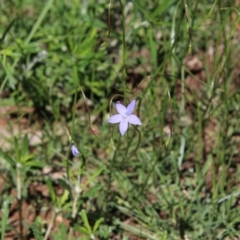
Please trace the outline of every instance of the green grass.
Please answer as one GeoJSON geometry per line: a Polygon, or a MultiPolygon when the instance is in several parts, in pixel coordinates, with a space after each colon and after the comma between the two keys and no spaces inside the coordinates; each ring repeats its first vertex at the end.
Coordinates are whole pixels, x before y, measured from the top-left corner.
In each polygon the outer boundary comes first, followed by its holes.
{"type": "Polygon", "coordinates": [[[240,189],[239,148],[240,144],[239,133],[240,122],[239,67],[240,53],[239,40],[240,9],[238,1],[141,0],[129,1],[75,1],[62,1],[0,0],[1,11],[0,20],[0,98],[0,136],[0,166],[1,240],[13,235],[18,239],[147,239],[152,240],[181,239],[240,239],[240,212],[239,203],[240,189]],[[142,126],[135,128],[131,126],[126,134],[121,137],[117,126],[108,124],[107,120],[115,111],[115,102],[119,100],[126,105],[135,97],[137,101],[135,112],[142,121],[142,126]],[[71,155],[72,140],[82,155],[75,158],[71,155]]]}

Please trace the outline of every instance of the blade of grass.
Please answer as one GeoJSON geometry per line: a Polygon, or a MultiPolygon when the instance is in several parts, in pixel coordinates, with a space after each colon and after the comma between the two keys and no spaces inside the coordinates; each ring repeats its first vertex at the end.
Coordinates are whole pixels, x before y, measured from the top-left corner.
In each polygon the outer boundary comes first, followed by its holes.
{"type": "MultiPolygon", "coordinates": [[[[41,24],[47,13],[50,9],[53,3],[53,0],[49,0],[46,4],[37,20],[28,36],[25,42],[26,45],[30,42],[37,30],[41,24]]],[[[13,71],[17,64],[20,59],[20,57],[17,57],[13,63],[11,67],[11,71],[9,72],[13,72],[13,71]]],[[[0,96],[1,94],[3,89],[6,83],[7,83],[8,75],[7,75],[4,80],[1,86],[0,91],[0,96]]],[[[16,83],[13,77],[13,82],[10,87],[14,89],[15,89],[15,85],[16,83]]]]}
{"type": "Polygon", "coordinates": [[[2,213],[1,228],[1,240],[4,240],[4,237],[7,225],[7,221],[9,213],[9,207],[8,209],[9,201],[7,200],[3,202],[2,209],[2,213]]]}

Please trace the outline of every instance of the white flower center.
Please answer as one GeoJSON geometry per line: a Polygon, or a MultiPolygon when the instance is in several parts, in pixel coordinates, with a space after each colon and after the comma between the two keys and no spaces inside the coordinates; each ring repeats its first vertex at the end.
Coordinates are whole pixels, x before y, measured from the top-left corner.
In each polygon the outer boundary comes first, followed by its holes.
{"type": "Polygon", "coordinates": [[[126,120],[128,123],[128,116],[125,114],[123,114],[123,118],[125,122],[126,120]]]}

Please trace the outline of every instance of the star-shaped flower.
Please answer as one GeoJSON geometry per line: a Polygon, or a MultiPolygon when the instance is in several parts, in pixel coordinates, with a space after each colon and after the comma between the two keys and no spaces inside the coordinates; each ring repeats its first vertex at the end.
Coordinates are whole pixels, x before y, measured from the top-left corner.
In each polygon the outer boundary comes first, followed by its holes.
{"type": "Polygon", "coordinates": [[[72,144],[71,149],[73,156],[75,156],[79,155],[79,152],[77,148],[74,144],[72,144]]]}
{"type": "Polygon", "coordinates": [[[114,115],[108,119],[108,122],[114,124],[119,123],[119,129],[122,136],[124,135],[128,128],[128,123],[135,125],[141,125],[141,121],[140,120],[136,115],[132,114],[132,111],[133,113],[136,101],[135,99],[130,102],[130,103],[127,107],[127,108],[119,102],[116,103],[116,108],[119,114],[114,115]]]}

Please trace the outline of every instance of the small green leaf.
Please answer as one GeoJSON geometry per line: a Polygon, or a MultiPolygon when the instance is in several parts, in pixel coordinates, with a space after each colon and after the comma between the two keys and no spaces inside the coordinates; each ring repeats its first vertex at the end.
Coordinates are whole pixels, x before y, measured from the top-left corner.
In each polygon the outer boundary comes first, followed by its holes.
{"type": "Polygon", "coordinates": [[[11,49],[4,49],[0,51],[0,55],[9,56],[14,57],[18,57],[22,56],[18,53],[13,52],[11,49]]]}
{"type": "Polygon", "coordinates": [[[41,232],[41,225],[39,223],[35,222],[33,223],[32,223],[31,227],[33,231],[34,236],[36,240],[42,240],[43,238],[41,232]]]}
{"type": "Polygon", "coordinates": [[[105,168],[105,166],[102,167],[96,171],[94,173],[88,180],[85,184],[84,183],[83,189],[85,189],[87,185],[100,175],[105,168]]]}
{"type": "Polygon", "coordinates": [[[60,198],[58,202],[59,202],[61,208],[64,204],[65,204],[69,197],[69,191],[65,189],[64,193],[63,194],[60,198]]]}
{"type": "Polygon", "coordinates": [[[75,230],[81,233],[86,235],[87,236],[88,236],[92,233],[89,233],[87,229],[85,227],[79,226],[74,226],[74,230],[75,230]]]}
{"type": "Polygon", "coordinates": [[[108,44],[108,41],[104,41],[100,46],[100,48],[106,48],[108,44]]]}
{"type": "Polygon", "coordinates": [[[13,71],[8,63],[6,62],[4,67],[5,73],[6,71],[7,78],[9,82],[9,86],[13,89],[15,89],[16,81],[13,75],[13,71]]]}
{"type": "Polygon", "coordinates": [[[88,190],[83,194],[83,197],[95,197],[97,192],[101,192],[100,191],[102,187],[103,186],[96,184],[98,185],[95,185],[88,190]]]}
{"type": "Polygon", "coordinates": [[[99,226],[103,221],[104,223],[104,218],[102,218],[98,219],[95,223],[93,229],[94,234],[95,233],[99,227],[99,226]]]}
{"type": "Polygon", "coordinates": [[[84,223],[84,225],[88,232],[88,234],[91,234],[92,232],[92,230],[89,224],[88,218],[87,217],[85,209],[84,211],[83,209],[80,213],[80,215],[84,223]]]}
{"type": "Polygon", "coordinates": [[[52,183],[50,179],[46,179],[46,183],[48,187],[50,194],[53,204],[56,204],[56,197],[55,192],[53,188],[52,183]]]}
{"type": "Polygon", "coordinates": [[[51,234],[54,240],[64,240],[68,239],[67,236],[67,228],[65,224],[61,223],[60,223],[58,228],[58,232],[57,233],[53,232],[51,233],[53,234],[51,234]]]}
{"type": "Polygon", "coordinates": [[[15,22],[16,18],[14,18],[9,24],[3,33],[1,39],[0,40],[1,44],[2,44],[7,34],[11,29],[15,22]]]}
{"type": "Polygon", "coordinates": [[[29,135],[25,134],[22,141],[21,155],[23,156],[28,155],[29,151],[29,141],[28,136],[29,135]]]}
{"type": "Polygon", "coordinates": [[[20,160],[21,163],[26,163],[31,160],[34,156],[33,154],[29,154],[29,155],[22,156],[20,160]]]}
{"type": "Polygon", "coordinates": [[[207,173],[209,169],[212,165],[213,161],[212,159],[212,155],[210,153],[209,155],[206,162],[205,163],[202,169],[203,176],[205,176],[207,173]]]}
{"type": "Polygon", "coordinates": [[[7,161],[8,164],[11,165],[12,168],[16,167],[15,166],[15,161],[6,153],[0,149],[0,156],[6,161],[7,161]]]}
{"type": "Polygon", "coordinates": [[[29,161],[24,164],[26,166],[33,167],[37,167],[41,168],[45,166],[45,164],[46,163],[35,160],[31,160],[33,161],[29,161]]]}

